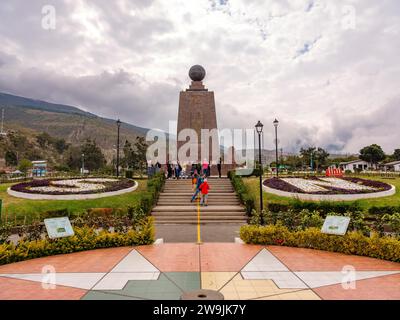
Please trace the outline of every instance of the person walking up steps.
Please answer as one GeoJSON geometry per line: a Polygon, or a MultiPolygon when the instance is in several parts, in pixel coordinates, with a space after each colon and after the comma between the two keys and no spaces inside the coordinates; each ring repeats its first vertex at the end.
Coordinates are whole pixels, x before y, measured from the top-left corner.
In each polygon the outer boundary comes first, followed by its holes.
{"type": "Polygon", "coordinates": [[[208,195],[210,187],[208,183],[207,178],[205,178],[202,184],[201,184],[199,188],[201,192],[201,200],[200,205],[203,206],[208,206],[208,195]]]}
{"type": "Polygon", "coordinates": [[[200,192],[200,187],[204,180],[205,176],[204,175],[202,176],[198,176],[196,184],[196,188],[191,200],[192,203],[197,197],[200,192]]]}
{"type": "Polygon", "coordinates": [[[221,172],[222,170],[222,158],[219,158],[219,162],[218,162],[217,166],[219,177],[220,179],[222,176],[221,172]]]}
{"type": "Polygon", "coordinates": [[[194,172],[193,176],[192,174],[192,190],[194,193],[197,187],[197,181],[199,177],[198,176],[197,172],[194,172]]]}

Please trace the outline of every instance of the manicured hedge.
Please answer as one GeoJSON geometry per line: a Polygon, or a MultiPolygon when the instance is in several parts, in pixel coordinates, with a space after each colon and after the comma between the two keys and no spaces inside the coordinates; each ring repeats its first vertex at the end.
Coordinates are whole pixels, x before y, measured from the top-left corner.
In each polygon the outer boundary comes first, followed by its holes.
{"type": "Polygon", "coordinates": [[[141,197],[137,206],[142,209],[145,214],[150,214],[152,209],[157,202],[159,197],[159,195],[163,188],[165,184],[165,179],[166,181],[165,175],[162,173],[158,173],[148,180],[147,187],[147,191],[143,193],[141,197]]]}
{"type": "Polygon", "coordinates": [[[368,213],[372,215],[378,215],[389,214],[393,214],[397,212],[400,212],[400,206],[373,206],[368,209],[368,213]]]}
{"type": "Polygon", "coordinates": [[[234,188],[238,196],[241,203],[246,207],[246,211],[249,216],[252,212],[255,208],[255,198],[251,193],[246,185],[245,185],[241,176],[236,175],[234,171],[229,171],[228,173],[228,177],[231,181],[234,188]]]}
{"type": "Polygon", "coordinates": [[[279,225],[255,226],[257,225],[246,225],[241,227],[240,234],[241,239],[246,243],[250,244],[269,245],[279,245],[295,247],[315,249],[354,255],[365,256],[382,259],[395,262],[400,262],[400,241],[395,238],[389,237],[381,237],[374,235],[370,237],[365,236],[358,232],[349,232],[343,236],[330,235],[322,233],[316,228],[310,228],[305,230],[289,231],[286,227],[279,225]]]}
{"type": "Polygon", "coordinates": [[[47,256],[104,248],[127,246],[153,244],[155,235],[153,223],[153,218],[149,217],[134,227],[135,228],[123,233],[103,231],[97,232],[94,228],[84,227],[74,227],[75,235],[71,237],[58,239],[54,240],[46,239],[31,241],[21,241],[16,245],[9,243],[0,244],[0,265],[47,256]]]}
{"type": "Polygon", "coordinates": [[[299,212],[305,209],[312,211],[316,210],[320,212],[324,216],[330,213],[338,213],[343,214],[347,212],[356,211],[361,211],[363,210],[358,201],[350,202],[335,202],[321,201],[319,202],[303,201],[296,199],[291,199],[288,204],[274,203],[267,203],[267,207],[269,211],[274,212],[279,212],[292,210],[296,212],[299,212]]]}

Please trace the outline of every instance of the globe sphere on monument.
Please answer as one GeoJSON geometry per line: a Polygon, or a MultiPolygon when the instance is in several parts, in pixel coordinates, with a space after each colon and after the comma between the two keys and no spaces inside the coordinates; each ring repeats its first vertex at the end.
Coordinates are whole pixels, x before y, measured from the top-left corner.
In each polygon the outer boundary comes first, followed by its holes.
{"type": "Polygon", "coordinates": [[[189,71],[189,77],[190,77],[192,81],[201,81],[205,78],[206,74],[206,72],[204,68],[200,65],[195,65],[191,67],[189,71]]]}

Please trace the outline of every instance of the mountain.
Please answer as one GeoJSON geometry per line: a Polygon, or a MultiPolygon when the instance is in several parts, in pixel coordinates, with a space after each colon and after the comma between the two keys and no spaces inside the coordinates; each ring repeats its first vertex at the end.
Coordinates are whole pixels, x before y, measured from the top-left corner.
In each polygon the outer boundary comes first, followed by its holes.
{"type": "MultiPolygon", "coordinates": [[[[78,145],[88,138],[95,139],[97,143],[104,151],[106,158],[110,160],[115,153],[115,148],[117,140],[117,129],[115,120],[104,118],[82,110],[76,107],[61,104],[57,104],[3,93],[0,93],[0,108],[4,110],[5,117],[4,124],[4,130],[16,130],[24,132],[28,135],[32,135],[45,132],[56,138],[62,138],[73,145],[78,145]]],[[[139,136],[144,136],[149,129],[136,126],[126,123],[122,123],[121,128],[121,136],[120,140],[122,145],[126,139],[132,142],[139,136]]]]}

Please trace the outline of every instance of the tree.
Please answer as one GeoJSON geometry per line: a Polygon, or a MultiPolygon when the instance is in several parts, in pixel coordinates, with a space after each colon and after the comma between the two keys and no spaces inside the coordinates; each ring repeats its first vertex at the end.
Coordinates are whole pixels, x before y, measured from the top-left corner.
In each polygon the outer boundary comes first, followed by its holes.
{"type": "Polygon", "coordinates": [[[327,152],[322,148],[309,147],[308,149],[301,148],[300,153],[303,159],[303,160],[306,164],[310,164],[311,169],[314,170],[315,167],[317,171],[321,165],[322,166],[326,165],[328,157],[329,157],[329,153],[327,152]]]}
{"type": "Polygon", "coordinates": [[[126,168],[130,168],[132,165],[132,156],[133,152],[132,145],[128,140],[126,140],[123,149],[123,156],[121,160],[121,165],[126,168]]]}
{"type": "Polygon", "coordinates": [[[377,164],[381,161],[383,161],[386,157],[385,153],[384,152],[380,146],[376,144],[371,144],[373,145],[367,146],[365,147],[360,150],[360,154],[359,158],[371,164],[377,164]]]}
{"type": "Polygon", "coordinates": [[[395,149],[393,154],[392,157],[394,161],[400,161],[400,149],[395,149]]]}
{"type": "Polygon", "coordinates": [[[36,139],[37,141],[37,142],[41,148],[44,148],[51,144],[52,144],[54,139],[46,132],[42,132],[41,134],[37,135],[36,139]]]}
{"type": "Polygon", "coordinates": [[[329,157],[329,153],[325,150],[324,149],[319,147],[316,151],[314,157],[315,157],[316,169],[318,170],[320,166],[324,167],[326,165],[328,157],[329,157]]]}
{"type": "Polygon", "coordinates": [[[22,159],[19,164],[18,169],[19,170],[24,174],[26,178],[27,176],[28,171],[32,168],[32,162],[30,160],[26,159],[22,159]]]}
{"type": "Polygon", "coordinates": [[[97,145],[95,141],[96,140],[87,139],[83,145],[81,146],[80,153],[80,157],[82,153],[84,155],[85,169],[87,169],[91,171],[95,170],[99,170],[105,166],[106,162],[105,158],[101,150],[97,145]]]}
{"type": "Polygon", "coordinates": [[[69,168],[75,170],[79,170],[79,169],[81,166],[81,155],[82,155],[80,147],[75,147],[76,146],[69,148],[69,149],[66,156],[66,163],[69,168]]]}
{"type": "Polygon", "coordinates": [[[148,146],[144,137],[136,137],[135,147],[134,158],[135,159],[133,159],[136,164],[136,168],[141,172],[143,172],[147,167],[147,159],[146,154],[148,146]]]}
{"type": "Polygon", "coordinates": [[[146,154],[148,146],[147,145],[144,137],[137,137],[134,146],[127,140],[126,141],[123,150],[124,156],[122,160],[123,165],[128,168],[134,170],[138,171],[143,172],[147,165],[147,161],[146,154]]]}
{"type": "Polygon", "coordinates": [[[64,151],[68,149],[69,146],[64,139],[58,139],[54,141],[54,146],[58,153],[60,154],[64,153],[64,151]]]}
{"type": "Polygon", "coordinates": [[[16,166],[18,164],[17,157],[16,153],[10,150],[7,150],[5,154],[5,161],[7,166],[16,166]]]}
{"type": "Polygon", "coordinates": [[[289,167],[291,168],[289,169],[298,169],[302,168],[303,164],[303,160],[297,155],[288,155],[290,156],[286,156],[285,158],[281,163],[289,167]]]}

